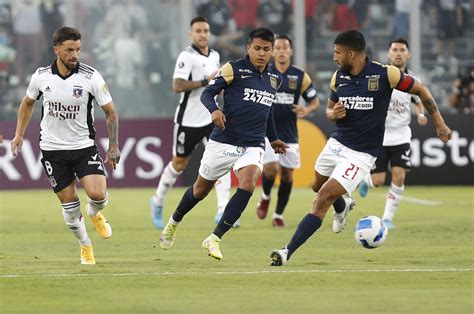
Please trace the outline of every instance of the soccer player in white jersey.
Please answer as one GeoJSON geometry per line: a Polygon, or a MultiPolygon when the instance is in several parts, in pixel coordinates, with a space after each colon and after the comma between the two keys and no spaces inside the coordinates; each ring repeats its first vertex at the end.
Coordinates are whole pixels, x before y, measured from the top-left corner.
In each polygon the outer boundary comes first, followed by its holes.
{"type": "MultiPolygon", "coordinates": [[[[367,195],[369,187],[378,187],[384,184],[389,163],[391,170],[391,185],[387,194],[384,213],[382,218],[388,229],[395,228],[392,220],[402,198],[405,188],[404,184],[406,175],[411,166],[411,153],[410,144],[412,135],[410,126],[411,118],[411,104],[414,102],[418,125],[423,126],[427,124],[427,119],[423,112],[424,112],[423,106],[418,96],[409,94],[394,89],[392,94],[385,124],[385,130],[382,151],[370,173],[366,175],[359,185],[359,193],[363,198],[367,195]]],[[[395,66],[403,72],[420,81],[416,75],[408,69],[407,64],[410,57],[409,45],[406,39],[402,38],[398,38],[391,41],[389,45],[388,56],[391,65],[395,66]]]]}
{"type": "Polygon", "coordinates": [[[76,177],[80,181],[88,197],[86,211],[100,236],[106,239],[112,236],[111,226],[100,211],[107,206],[108,198],[104,165],[94,140],[95,130],[93,125],[94,117],[94,100],[105,113],[109,140],[106,161],[114,170],[120,158],[118,139],[118,115],[107,86],[99,72],[91,67],[79,62],[81,47],[81,34],[76,28],[62,27],[53,34],[53,46],[56,59],[50,66],[38,68],[32,77],[19,108],[16,132],[11,144],[11,153],[15,156],[21,151],[24,135],[30,121],[36,100],[43,98],[40,138],[41,161],[51,185],[61,203],[64,220],[81,245],[81,264],[90,265],[96,264],[91,242],[86,230],[80,207],[80,203],[76,188],[76,177]]]}
{"type": "MultiPolygon", "coordinates": [[[[191,29],[189,35],[193,43],[180,53],[176,62],[172,86],[174,91],[181,94],[180,102],[176,110],[174,121],[173,157],[164,169],[154,196],[150,199],[152,220],[156,228],[163,229],[162,211],[166,196],[175,183],[177,178],[187,167],[191,154],[199,142],[206,144],[213,127],[211,116],[200,100],[201,93],[208,84],[215,76],[220,67],[220,57],[218,52],[209,48],[210,30],[209,24],[204,17],[195,17],[190,22],[191,29]]],[[[218,215],[221,215],[228,202],[231,181],[229,172],[219,179],[216,188],[218,207],[218,215]]],[[[233,227],[239,227],[241,223],[237,221],[233,227]]]]}

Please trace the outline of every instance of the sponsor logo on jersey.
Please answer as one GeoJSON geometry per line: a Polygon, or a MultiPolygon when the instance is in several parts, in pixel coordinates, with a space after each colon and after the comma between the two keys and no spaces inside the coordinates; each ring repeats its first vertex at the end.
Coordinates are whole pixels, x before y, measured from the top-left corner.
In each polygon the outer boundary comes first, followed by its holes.
{"type": "Polygon", "coordinates": [[[373,109],[374,99],[373,97],[365,97],[357,96],[355,97],[340,97],[339,100],[344,105],[346,109],[365,110],[371,110],[373,109]]]}
{"type": "Polygon", "coordinates": [[[269,92],[250,88],[245,88],[244,91],[244,95],[243,100],[247,101],[251,101],[257,103],[263,104],[264,105],[271,106],[275,99],[275,95],[269,92]]]}
{"type": "Polygon", "coordinates": [[[83,96],[83,90],[82,86],[75,86],[73,89],[73,95],[75,98],[79,98],[83,96]]]}
{"type": "Polygon", "coordinates": [[[88,165],[97,165],[97,167],[98,169],[103,171],[104,170],[102,166],[102,161],[98,155],[99,154],[96,154],[91,156],[91,158],[94,160],[90,161],[88,161],[88,165]]]}
{"type": "Polygon", "coordinates": [[[294,98],[294,94],[290,93],[281,92],[277,92],[276,95],[276,103],[279,104],[289,104],[293,105],[295,103],[294,98]]]}
{"type": "Polygon", "coordinates": [[[241,75],[242,80],[243,79],[247,78],[251,78],[253,76],[251,75],[241,75]]]}
{"type": "Polygon", "coordinates": [[[235,152],[225,150],[224,152],[223,150],[223,155],[227,157],[235,158],[239,158],[243,156],[246,152],[247,151],[246,147],[238,146],[240,147],[235,147],[235,152]]]}
{"type": "Polygon", "coordinates": [[[73,120],[78,118],[80,110],[80,105],[69,105],[63,104],[60,102],[45,101],[44,105],[47,107],[48,113],[49,116],[57,118],[60,120],[72,119],[73,120]]]}
{"type": "Polygon", "coordinates": [[[293,75],[289,75],[287,76],[288,80],[288,87],[291,89],[296,90],[297,88],[297,84],[298,76],[293,75]]]}
{"type": "Polygon", "coordinates": [[[347,76],[343,75],[338,76],[343,79],[350,80],[351,80],[351,77],[347,75],[345,75],[347,76]]]}
{"type": "Polygon", "coordinates": [[[110,94],[110,92],[107,84],[105,82],[102,86],[102,90],[105,92],[103,93],[110,94]]]}
{"type": "Polygon", "coordinates": [[[180,61],[178,64],[178,68],[183,68],[185,65],[183,61],[180,61]]]}
{"type": "Polygon", "coordinates": [[[249,69],[238,69],[238,72],[243,73],[253,73],[253,71],[249,69]]]}

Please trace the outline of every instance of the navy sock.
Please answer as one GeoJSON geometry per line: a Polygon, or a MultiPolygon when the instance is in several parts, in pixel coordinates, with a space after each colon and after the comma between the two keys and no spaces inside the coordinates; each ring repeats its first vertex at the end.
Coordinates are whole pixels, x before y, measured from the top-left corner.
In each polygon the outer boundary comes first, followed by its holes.
{"type": "Polygon", "coordinates": [[[292,254],[303,244],[305,243],[308,238],[312,236],[317,229],[321,226],[322,222],[321,218],[312,214],[307,214],[300,222],[291,240],[287,246],[288,252],[287,258],[289,259],[292,254]]]}
{"type": "Polygon", "coordinates": [[[344,211],[346,204],[346,203],[343,197],[341,196],[334,201],[333,206],[336,213],[342,213],[344,211]]]}
{"type": "Polygon", "coordinates": [[[200,200],[196,199],[193,195],[192,188],[191,186],[184,194],[181,200],[172,216],[173,218],[176,222],[180,222],[183,218],[200,200]]]}
{"type": "Polygon", "coordinates": [[[276,210],[276,214],[282,215],[289,200],[292,188],[292,181],[287,182],[285,181],[281,181],[280,184],[278,192],[278,198],[276,210]]]}
{"type": "Polygon", "coordinates": [[[245,209],[248,203],[252,193],[242,189],[238,188],[236,192],[229,201],[225,209],[222,217],[215,229],[213,233],[220,238],[227,232],[240,217],[242,213],[245,209]]]}
{"type": "Polygon", "coordinates": [[[262,188],[265,195],[269,195],[271,194],[271,190],[274,184],[275,178],[271,179],[270,179],[266,176],[263,173],[262,175],[262,188]]]}

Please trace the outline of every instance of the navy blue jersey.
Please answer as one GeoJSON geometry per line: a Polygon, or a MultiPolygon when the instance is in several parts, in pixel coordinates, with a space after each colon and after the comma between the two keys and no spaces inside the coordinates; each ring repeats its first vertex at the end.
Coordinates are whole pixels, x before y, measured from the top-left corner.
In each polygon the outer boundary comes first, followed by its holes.
{"type": "Polygon", "coordinates": [[[210,137],[212,140],[237,146],[254,147],[260,147],[265,148],[265,143],[264,139],[266,135],[271,140],[276,140],[276,136],[273,123],[273,115],[271,115],[271,107],[275,100],[275,94],[281,80],[278,75],[269,71],[268,66],[261,74],[251,63],[248,56],[247,57],[226,63],[221,69],[215,79],[210,82],[201,95],[201,101],[208,109],[211,113],[218,109],[214,97],[223,90],[224,105],[222,110],[226,118],[225,129],[223,130],[215,126],[210,137]]]}
{"type": "Polygon", "coordinates": [[[340,102],[345,105],[346,113],[346,117],[336,121],[336,127],[331,136],[344,145],[354,150],[367,153],[376,157],[379,155],[382,145],[385,127],[385,122],[393,88],[406,92],[413,86],[414,80],[409,76],[405,76],[397,67],[389,65],[384,65],[367,59],[366,64],[362,71],[357,75],[352,75],[341,70],[336,71],[332,77],[330,87],[331,87],[330,100],[336,103],[340,102]]]}
{"type": "Polygon", "coordinates": [[[273,64],[270,67],[272,71],[278,74],[283,79],[276,95],[276,102],[272,108],[273,110],[275,126],[279,139],[287,143],[298,143],[297,120],[297,116],[295,112],[293,112],[293,105],[297,105],[301,95],[308,104],[310,102],[317,97],[317,92],[313,85],[310,76],[302,70],[292,65],[283,73],[279,72],[273,64]]]}

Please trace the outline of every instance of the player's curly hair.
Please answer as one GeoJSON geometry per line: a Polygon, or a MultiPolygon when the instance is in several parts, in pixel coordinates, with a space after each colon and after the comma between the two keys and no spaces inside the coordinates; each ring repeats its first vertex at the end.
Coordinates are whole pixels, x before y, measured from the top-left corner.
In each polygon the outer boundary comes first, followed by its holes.
{"type": "Polygon", "coordinates": [[[57,46],[61,44],[65,41],[70,40],[76,41],[81,39],[81,34],[78,29],[74,28],[66,27],[62,27],[54,32],[53,37],[53,46],[57,46]]]}

